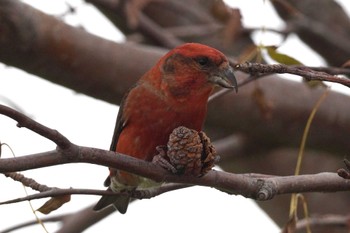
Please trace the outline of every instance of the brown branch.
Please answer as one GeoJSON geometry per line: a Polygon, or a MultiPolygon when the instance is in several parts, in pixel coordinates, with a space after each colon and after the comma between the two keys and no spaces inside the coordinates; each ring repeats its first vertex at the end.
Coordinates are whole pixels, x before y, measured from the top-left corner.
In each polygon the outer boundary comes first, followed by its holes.
{"type": "Polygon", "coordinates": [[[138,18],[139,16],[139,23],[138,27],[140,28],[140,31],[147,35],[161,45],[167,48],[171,49],[179,45],[185,43],[179,39],[175,36],[169,32],[163,29],[157,24],[144,14],[140,12],[138,18]]]}
{"type": "Polygon", "coordinates": [[[239,174],[235,174],[213,170],[203,177],[199,178],[190,176],[180,176],[172,174],[152,163],[136,159],[132,157],[113,152],[90,148],[76,146],[79,154],[69,155],[70,159],[67,160],[65,151],[53,153],[52,152],[23,156],[15,158],[5,159],[0,159],[0,173],[11,171],[26,170],[61,164],[82,162],[107,166],[126,171],[161,182],[170,182],[213,187],[234,194],[239,194],[251,198],[259,200],[267,200],[272,198],[278,194],[283,194],[299,192],[329,192],[350,190],[350,181],[341,178],[335,173],[321,173],[312,175],[290,176],[283,177],[259,178],[251,177],[251,175],[239,174]]]}
{"type": "MultiPolygon", "coordinates": [[[[315,71],[324,72],[333,75],[350,75],[350,68],[334,67],[307,67],[310,69],[315,71]]],[[[295,66],[294,67],[302,68],[305,66],[295,66]]]]}
{"type": "Polygon", "coordinates": [[[190,25],[186,25],[170,27],[164,29],[165,31],[174,35],[174,36],[181,37],[203,36],[208,35],[215,33],[216,33],[224,28],[224,26],[219,24],[211,23],[209,24],[204,24],[190,25]]]}
{"type": "Polygon", "coordinates": [[[142,199],[149,199],[159,195],[167,192],[185,188],[191,187],[192,185],[176,183],[166,183],[158,187],[153,188],[149,189],[141,190],[136,190],[130,193],[133,198],[142,199]]]}
{"type": "MultiPolygon", "coordinates": [[[[34,194],[1,202],[0,201],[0,205],[11,204],[26,201],[51,197],[56,197],[66,195],[96,195],[100,196],[105,195],[121,195],[114,192],[106,190],[86,189],[81,189],[71,188],[67,189],[57,188],[48,188],[48,189],[39,193],[34,194]]],[[[137,190],[133,191],[127,194],[134,198],[141,199],[149,199],[167,192],[184,188],[192,186],[187,184],[171,183],[167,183],[155,188],[151,188],[147,190],[137,190]]]]}
{"type": "MultiPolygon", "coordinates": [[[[0,43],[0,61],[34,74],[50,81],[96,98],[115,104],[119,103],[123,95],[136,81],[166,51],[159,48],[136,45],[114,43],[65,24],[53,17],[47,15],[19,1],[3,0],[0,5],[0,28],[2,39],[0,43]]],[[[229,94],[210,104],[206,124],[206,130],[213,140],[236,132],[245,134],[249,139],[246,144],[249,150],[242,153],[254,154],[255,150],[260,153],[272,147],[287,146],[295,146],[299,144],[300,132],[303,123],[314,103],[318,98],[321,91],[317,89],[310,89],[301,84],[282,79],[271,79],[260,81],[259,86],[274,106],[272,116],[266,124],[261,124],[262,118],[255,103],[251,99],[252,88],[256,85],[246,85],[240,89],[238,96],[229,94]],[[291,111],[296,126],[289,128],[289,134],[285,134],[285,126],[291,123],[291,111]],[[272,137],[262,137],[268,134],[272,137]],[[274,127],[271,132],[271,123],[274,127]],[[277,139],[272,142],[270,138],[277,139]]],[[[349,100],[348,96],[333,92],[328,98],[327,105],[333,107],[322,109],[322,117],[315,122],[318,131],[310,136],[309,146],[313,149],[320,150],[327,150],[333,154],[342,156],[349,150],[350,146],[343,135],[349,134],[350,114],[346,104],[349,100]]],[[[232,54],[230,50],[220,47],[220,43],[205,41],[201,42],[210,44],[228,54],[232,54]]],[[[239,81],[245,78],[241,72],[236,72],[239,81]]],[[[211,21],[205,22],[203,20],[191,24],[213,23],[211,21]]],[[[172,1],[177,4],[186,4],[179,1],[172,1]]],[[[199,9],[191,8],[187,10],[196,10],[204,13],[199,9]]],[[[236,47],[242,47],[239,42],[236,47]]],[[[169,26],[180,26],[182,24],[169,26]]]]}
{"type": "MultiPolygon", "coordinates": [[[[39,224],[37,220],[31,220],[33,221],[29,221],[21,223],[11,227],[9,227],[0,231],[0,233],[8,233],[13,232],[22,228],[23,228],[39,224]]],[[[55,216],[43,218],[42,217],[41,221],[46,223],[53,222],[62,222],[67,215],[58,215],[60,216],[55,216]]]]}
{"type": "Polygon", "coordinates": [[[0,202],[0,205],[7,204],[15,203],[25,201],[49,197],[54,197],[58,196],[74,194],[95,195],[115,195],[115,193],[109,191],[103,190],[80,189],[72,189],[74,188],[66,189],[61,189],[54,187],[49,187],[45,185],[41,184],[37,182],[33,179],[26,177],[23,175],[19,173],[15,172],[7,172],[9,173],[4,173],[5,176],[19,182],[25,186],[28,187],[32,188],[32,189],[40,192],[41,193],[26,196],[21,198],[17,198],[10,200],[2,202],[0,202]]]}
{"type": "MultiPolygon", "coordinates": [[[[62,215],[41,218],[41,221],[45,223],[52,222],[59,222],[62,224],[62,228],[57,231],[57,233],[62,232],[60,233],[75,232],[82,232],[90,226],[100,221],[115,211],[114,207],[106,208],[102,211],[97,212],[92,210],[92,206],[89,206],[75,213],[71,213],[62,215]],[[80,224],[76,224],[78,220],[80,224]]],[[[38,224],[38,223],[35,219],[34,221],[30,221],[19,224],[5,229],[0,231],[0,233],[6,233],[26,227],[38,224]]]]}
{"type": "Polygon", "coordinates": [[[308,224],[309,226],[314,227],[321,228],[326,226],[329,231],[328,227],[332,227],[343,228],[346,230],[350,229],[349,228],[350,215],[338,215],[328,214],[330,215],[314,216],[307,219],[302,219],[296,222],[296,228],[297,232],[304,230],[308,224]]]}
{"type": "Polygon", "coordinates": [[[49,190],[34,194],[23,197],[11,199],[6,201],[0,202],[0,205],[11,204],[26,201],[45,198],[50,197],[55,197],[59,196],[76,194],[77,195],[101,195],[99,196],[106,195],[116,195],[116,194],[110,191],[104,190],[84,189],[75,189],[73,188],[67,189],[54,188],[49,190]]]}
{"type": "Polygon", "coordinates": [[[254,75],[254,74],[261,75],[272,74],[276,73],[281,74],[292,74],[300,76],[304,78],[309,81],[313,80],[333,82],[334,83],[338,83],[348,87],[350,87],[350,79],[339,77],[323,72],[313,70],[307,67],[295,66],[289,66],[281,64],[274,64],[270,65],[257,63],[245,63],[243,64],[238,64],[234,67],[237,70],[254,75]]]}
{"type": "Polygon", "coordinates": [[[143,73],[153,65],[166,50],[159,48],[149,48],[141,45],[118,43],[98,37],[83,30],[66,24],[55,17],[50,16],[20,1],[2,0],[0,4],[0,29],[1,33],[0,48],[0,61],[10,66],[14,66],[54,83],[111,103],[118,104],[126,90],[130,88],[143,73]]]}
{"type": "MultiPolygon", "coordinates": [[[[185,42],[183,42],[174,35],[171,32],[167,31],[163,28],[147,15],[142,12],[142,8],[146,7],[142,5],[141,9],[134,9],[141,6],[134,6],[132,1],[120,2],[117,3],[112,1],[98,0],[88,0],[88,2],[95,5],[103,12],[108,16],[110,20],[120,26],[122,20],[126,21],[125,29],[127,32],[136,30],[140,31],[143,35],[156,43],[162,46],[170,49],[175,47],[185,42]]],[[[150,3],[146,3],[147,6],[150,3]]]]}
{"type": "Polygon", "coordinates": [[[57,131],[49,128],[35,121],[34,121],[25,115],[11,108],[2,105],[0,106],[1,110],[1,114],[9,117],[18,122],[17,126],[19,127],[23,127],[27,128],[40,135],[52,141],[59,147],[63,149],[64,149],[68,148],[70,144],[69,140],[57,131]]]}
{"type": "MultiPolygon", "coordinates": [[[[309,81],[314,80],[327,81],[342,84],[349,87],[350,83],[350,79],[346,79],[339,77],[333,75],[350,75],[350,68],[328,67],[310,67],[297,65],[293,65],[289,66],[281,64],[272,64],[250,63],[236,64],[238,63],[231,58],[230,62],[235,68],[237,70],[250,74],[250,76],[245,79],[238,84],[238,88],[239,88],[248,84],[251,82],[276,73],[281,74],[292,74],[300,76],[307,79],[309,81]]],[[[220,97],[228,93],[233,90],[227,89],[221,89],[215,93],[210,96],[208,102],[220,97]]]]}
{"type": "Polygon", "coordinates": [[[280,17],[286,22],[288,30],[296,33],[305,43],[322,56],[329,63],[336,66],[340,66],[350,58],[350,46],[347,39],[349,36],[350,27],[349,18],[346,12],[336,1],[329,1],[307,0],[302,1],[294,0],[287,0],[283,1],[275,0],[270,2],[272,3],[280,17]],[[325,18],[323,13],[327,11],[327,15],[325,18]],[[314,7],[316,3],[318,7],[314,7]]]}
{"type": "Polygon", "coordinates": [[[11,172],[7,173],[4,173],[5,176],[10,178],[23,184],[24,186],[32,188],[32,189],[40,192],[44,192],[49,191],[56,188],[49,187],[45,185],[41,184],[30,178],[26,177],[23,175],[19,173],[15,172],[11,172]]]}
{"type": "MultiPolygon", "coordinates": [[[[312,175],[261,178],[250,175],[238,174],[216,171],[212,170],[203,177],[199,178],[191,176],[179,176],[171,173],[152,163],[141,160],[122,154],[104,150],[78,146],[71,143],[68,147],[65,143],[65,148],[58,148],[57,150],[14,158],[0,159],[0,172],[4,173],[27,170],[61,164],[82,162],[107,166],[127,171],[145,177],[152,179],[158,182],[170,182],[213,187],[234,194],[240,194],[247,197],[259,200],[267,200],[272,198],[277,194],[282,194],[300,192],[313,192],[318,191],[329,192],[350,190],[350,181],[341,178],[335,173],[323,173],[312,175]]],[[[40,132],[44,135],[48,135],[53,140],[57,139],[50,134],[52,130],[28,118],[23,118],[22,114],[13,110],[11,116],[19,121],[24,120],[30,125],[32,130],[40,132]]],[[[8,113],[8,107],[0,105],[0,113],[8,113]]],[[[61,134],[53,134],[59,138],[61,138],[61,134]]]]}

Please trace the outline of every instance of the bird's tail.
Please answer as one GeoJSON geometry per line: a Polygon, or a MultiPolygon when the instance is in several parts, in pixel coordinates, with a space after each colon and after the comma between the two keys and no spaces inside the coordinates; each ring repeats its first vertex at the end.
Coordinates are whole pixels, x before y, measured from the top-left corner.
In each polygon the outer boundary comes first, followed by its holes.
{"type": "Polygon", "coordinates": [[[101,197],[101,198],[93,208],[94,211],[98,211],[101,210],[110,205],[113,205],[121,214],[125,214],[127,210],[129,204],[130,198],[128,195],[124,194],[119,194],[121,195],[105,195],[101,197]]]}

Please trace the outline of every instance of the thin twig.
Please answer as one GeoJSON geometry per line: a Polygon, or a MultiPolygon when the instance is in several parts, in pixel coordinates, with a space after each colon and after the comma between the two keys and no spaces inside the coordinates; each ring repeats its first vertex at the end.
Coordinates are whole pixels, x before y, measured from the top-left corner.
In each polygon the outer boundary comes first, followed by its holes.
{"type": "Polygon", "coordinates": [[[346,229],[348,229],[349,225],[350,217],[349,215],[336,215],[331,214],[327,215],[309,217],[308,219],[302,219],[296,222],[296,230],[300,231],[301,230],[305,229],[307,225],[314,227],[340,227],[346,229]]]}
{"type": "Polygon", "coordinates": [[[159,187],[143,190],[137,190],[131,193],[131,196],[138,199],[149,199],[159,195],[167,192],[190,187],[193,186],[188,184],[170,183],[166,183],[168,184],[164,184],[159,187]]]}
{"type": "Polygon", "coordinates": [[[99,196],[106,195],[116,195],[113,192],[105,190],[84,189],[72,189],[74,188],[67,189],[63,189],[55,188],[49,190],[19,198],[17,198],[1,202],[0,201],[0,205],[11,204],[26,201],[45,198],[50,197],[55,197],[59,196],[75,194],[80,195],[101,195],[99,196]]]}
{"type": "Polygon", "coordinates": [[[32,189],[40,192],[44,192],[52,189],[54,189],[45,185],[40,184],[34,180],[23,175],[19,173],[15,172],[10,172],[8,173],[4,173],[5,176],[10,178],[23,184],[24,186],[32,188],[32,189]]]}
{"type": "MultiPolygon", "coordinates": [[[[318,67],[308,66],[307,68],[315,71],[324,72],[333,75],[350,75],[350,68],[334,67],[318,67]]],[[[290,67],[302,68],[305,68],[305,66],[295,65],[293,66],[290,67]]]]}
{"type": "Polygon", "coordinates": [[[185,25],[170,27],[164,29],[165,31],[174,35],[174,36],[181,37],[187,37],[198,36],[196,37],[208,35],[215,33],[219,30],[223,29],[224,27],[223,25],[212,23],[208,24],[201,24],[189,25],[185,25]]]}
{"type": "MultiPolygon", "coordinates": [[[[119,195],[121,194],[107,190],[85,189],[76,189],[72,188],[66,189],[54,188],[49,190],[34,194],[23,197],[13,199],[1,202],[0,201],[0,205],[11,204],[26,201],[40,199],[44,198],[61,196],[66,195],[96,195],[100,196],[105,195],[119,195]]],[[[149,199],[167,192],[184,188],[191,187],[191,185],[185,184],[181,184],[169,183],[158,187],[142,190],[138,190],[128,193],[131,197],[139,199],[149,199]]]]}
{"type": "Polygon", "coordinates": [[[67,148],[71,145],[70,141],[56,130],[51,129],[35,121],[23,114],[9,107],[2,105],[0,105],[0,111],[2,115],[6,115],[7,116],[18,122],[17,126],[19,127],[23,127],[27,128],[36,133],[52,141],[59,147],[63,149],[67,148]]]}
{"type": "Polygon", "coordinates": [[[254,75],[272,74],[275,73],[283,74],[285,73],[297,75],[302,77],[309,81],[313,80],[333,82],[334,83],[338,83],[348,87],[350,87],[350,79],[339,77],[323,72],[315,71],[308,67],[294,66],[289,66],[281,64],[274,64],[270,65],[257,63],[247,63],[241,64],[237,64],[234,68],[237,70],[254,75]]]}
{"type": "Polygon", "coordinates": [[[166,31],[153,21],[147,16],[141,12],[140,12],[138,17],[139,23],[138,27],[140,31],[146,35],[151,37],[151,38],[159,43],[165,47],[171,49],[183,43],[184,42],[180,40],[170,33],[166,31]]]}

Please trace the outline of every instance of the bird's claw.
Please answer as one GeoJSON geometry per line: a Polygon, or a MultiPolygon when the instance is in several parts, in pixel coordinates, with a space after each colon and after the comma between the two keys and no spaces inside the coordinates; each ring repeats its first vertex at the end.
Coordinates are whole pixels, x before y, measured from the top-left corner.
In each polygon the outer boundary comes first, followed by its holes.
{"type": "Polygon", "coordinates": [[[152,162],[153,163],[169,171],[170,171],[175,174],[179,172],[177,170],[166,158],[167,155],[166,150],[166,146],[157,146],[156,149],[159,153],[153,157],[152,162]]]}

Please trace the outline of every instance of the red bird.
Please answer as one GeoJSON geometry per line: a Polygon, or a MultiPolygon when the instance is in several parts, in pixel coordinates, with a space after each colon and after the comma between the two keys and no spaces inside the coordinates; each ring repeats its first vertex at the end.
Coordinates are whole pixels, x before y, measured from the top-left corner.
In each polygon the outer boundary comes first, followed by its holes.
{"type": "MultiPolygon", "coordinates": [[[[181,125],[197,131],[201,131],[206,115],[208,98],[216,85],[226,88],[238,88],[233,72],[226,57],[218,50],[201,44],[193,43],[188,43],[173,49],[160,59],[155,66],[145,73],[133,88],[125,95],[120,107],[110,150],[132,156],[147,161],[152,161],[153,156],[157,154],[156,147],[160,145],[166,145],[172,131],[181,125]]],[[[110,174],[105,183],[111,191],[118,192],[134,189],[141,186],[145,179],[130,173],[110,168],[110,174]]],[[[126,213],[130,197],[124,194],[113,196],[103,196],[93,209],[98,210],[112,204],[122,213],[126,213]]]]}

